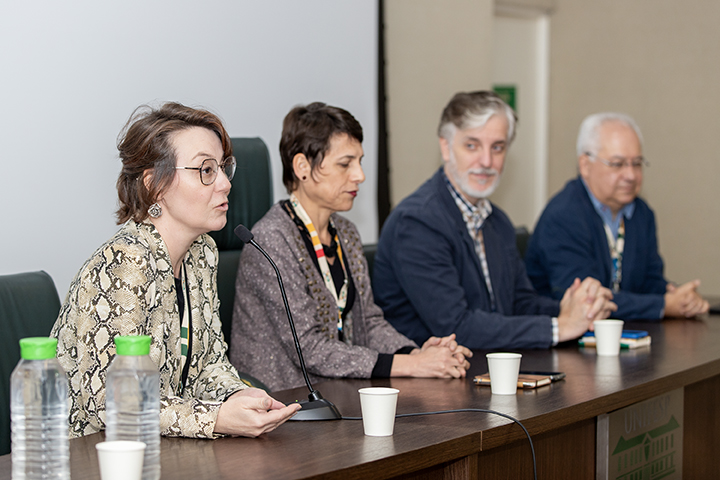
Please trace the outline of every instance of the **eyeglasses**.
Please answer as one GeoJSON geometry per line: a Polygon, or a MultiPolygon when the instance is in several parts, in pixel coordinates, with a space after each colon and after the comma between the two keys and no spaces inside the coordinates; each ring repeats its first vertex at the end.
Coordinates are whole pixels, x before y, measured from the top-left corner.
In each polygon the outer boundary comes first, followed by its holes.
{"type": "MultiPolygon", "coordinates": [[[[214,159],[210,158],[203,161],[200,167],[175,167],[176,169],[199,170],[200,179],[202,184],[208,186],[213,184],[217,177],[219,169],[218,162],[214,159]]],[[[230,156],[224,160],[223,164],[220,166],[229,180],[233,179],[236,169],[236,160],[234,156],[230,156]]]]}
{"type": "Polygon", "coordinates": [[[649,163],[643,156],[639,156],[629,159],[622,157],[614,157],[609,161],[589,152],[584,152],[588,157],[596,159],[613,170],[620,171],[630,165],[633,169],[641,169],[644,167],[649,167],[649,163]]]}

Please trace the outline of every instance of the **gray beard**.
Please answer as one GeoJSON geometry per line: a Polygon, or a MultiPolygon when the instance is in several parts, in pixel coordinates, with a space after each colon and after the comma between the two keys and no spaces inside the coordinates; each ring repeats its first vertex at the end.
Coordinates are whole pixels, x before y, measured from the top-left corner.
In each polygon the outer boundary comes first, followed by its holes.
{"type": "Polygon", "coordinates": [[[488,169],[484,168],[478,169],[471,169],[462,174],[457,169],[457,162],[451,149],[450,152],[450,158],[448,164],[448,171],[455,182],[458,186],[462,193],[470,197],[479,199],[489,197],[496,190],[499,185],[501,177],[501,173],[494,169],[488,169]],[[482,191],[477,190],[472,187],[469,180],[469,173],[482,174],[494,174],[495,176],[491,185],[482,191]]]}

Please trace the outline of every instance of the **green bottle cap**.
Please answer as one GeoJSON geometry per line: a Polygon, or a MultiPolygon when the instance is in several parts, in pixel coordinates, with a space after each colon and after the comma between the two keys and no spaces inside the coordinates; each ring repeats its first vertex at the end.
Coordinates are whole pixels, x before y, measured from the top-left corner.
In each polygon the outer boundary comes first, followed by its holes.
{"type": "Polygon", "coordinates": [[[21,352],[21,358],[27,360],[43,360],[55,358],[57,349],[57,339],[50,337],[27,337],[19,340],[21,352]]]}
{"type": "Polygon", "coordinates": [[[117,354],[124,356],[140,356],[149,354],[151,342],[151,337],[146,335],[140,335],[136,336],[117,336],[114,338],[114,342],[117,348],[117,354]]]}

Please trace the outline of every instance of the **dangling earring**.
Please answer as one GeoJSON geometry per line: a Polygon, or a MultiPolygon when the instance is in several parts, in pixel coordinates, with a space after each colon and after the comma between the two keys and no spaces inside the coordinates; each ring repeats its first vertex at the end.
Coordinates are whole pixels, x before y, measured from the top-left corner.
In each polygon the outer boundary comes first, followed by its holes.
{"type": "Polygon", "coordinates": [[[157,218],[161,216],[162,215],[162,211],[161,206],[157,203],[153,203],[148,209],[148,214],[153,218],[157,218]]]}

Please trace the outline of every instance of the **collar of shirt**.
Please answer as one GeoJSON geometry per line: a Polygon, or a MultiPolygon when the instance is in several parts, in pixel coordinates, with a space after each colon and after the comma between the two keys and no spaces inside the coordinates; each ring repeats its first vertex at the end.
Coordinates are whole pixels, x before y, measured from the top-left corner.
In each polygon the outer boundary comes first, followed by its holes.
{"type": "Polygon", "coordinates": [[[451,195],[455,201],[472,236],[481,228],[484,222],[492,212],[492,205],[490,201],[481,197],[476,206],[470,203],[456,190],[443,171],[442,174],[445,182],[451,195]]]}
{"type": "Polygon", "coordinates": [[[582,183],[589,196],[594,208],[604,222],[610,229],[615,239],[617,240],[619,227],[622,216],[630,220],[632,218],[635,208],[635,201],[623,206],[613,220],[612,210],[609,207],[599,201],[593,194],[582,177],[581,178],[582,183]]]}

